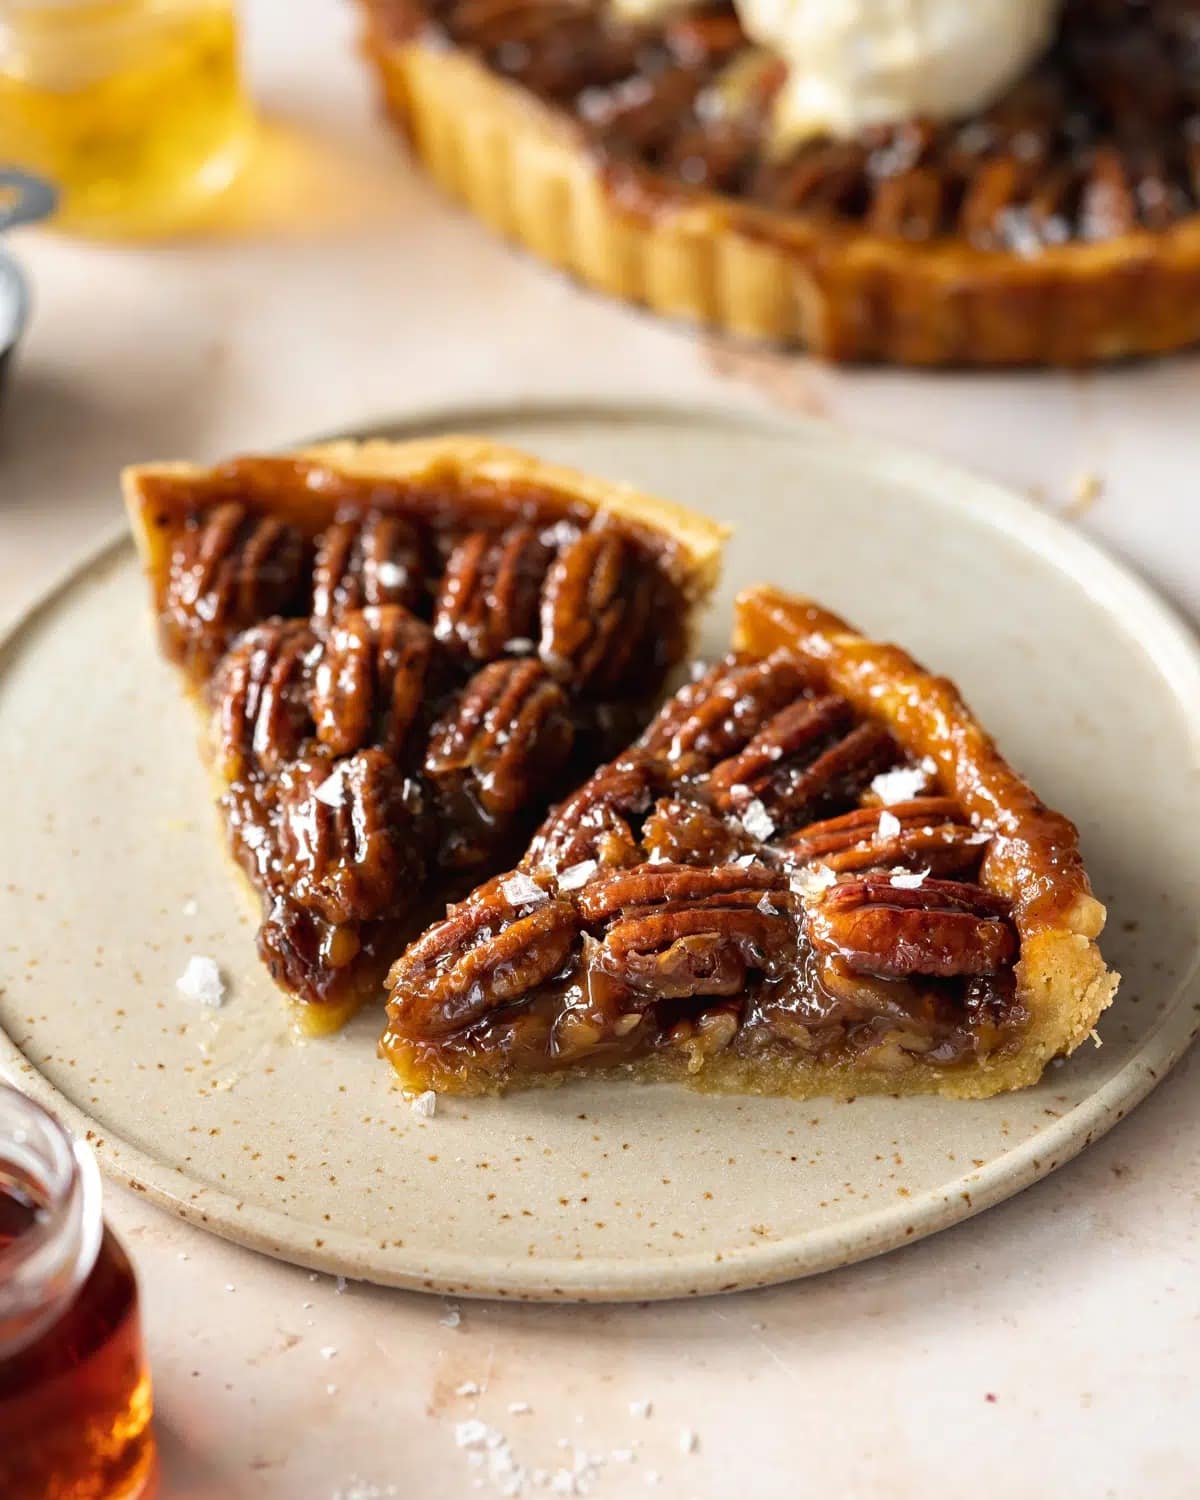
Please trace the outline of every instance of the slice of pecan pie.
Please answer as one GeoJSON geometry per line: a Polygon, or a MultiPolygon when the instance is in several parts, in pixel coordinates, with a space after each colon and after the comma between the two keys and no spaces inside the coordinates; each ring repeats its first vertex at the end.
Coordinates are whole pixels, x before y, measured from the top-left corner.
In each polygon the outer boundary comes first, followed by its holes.
{"type": "Polygon", "coordinates": [[[975,1098],[1034,1083],[1050,1059],[1073,1051],[1090,1032],[1118,986],[1095,944],[1106,913],[1091,893],[1071,822],[1046,808],[1008,765],[947,680],[929,675],[899,648],[869,642],[819,606],[761,587],[740,597],[734,653],[683,687],[634,744],[551,813],[516,870],[484,884],[402,954],[392,971],[384,1051],[407,1086],[468,1093],[554,1081],[575,1070],[610,1070],[645,1079],[683,1079],[698,1087],[796,1095],[929,1092],[975,1098]]]}
{"type": "Polygon", "coordinates": [[[715,582],[723,531],[714,522],[622,486],[606,484],[476,438],[338,443],[277,457],[240,459],[209,470],[178,464],[133,468],[124,475],[127,505],[149,576],[163,652],[181,668],[209,723],[211,754],[234,855],[262,901],[259,950],[277,984],[299,1004],[299,1020],[310,1032],[328,1031],[380,986],[390,962],[434,910],[516,856],[548,806],[645,725],[667,674],[687,648],[692,611],[715,582]]]}
{"type": "MultiPolygon", "coordinates": [[[[1200,0],[1064,0],[1050,49],[996,97],[963,118],[910,118],[842,136],[814,135],[780,145],[771,124],[788,72],[781,57],[750,44],[733,4],[717,0],[362,0],[368,54],[378,70],[388,107],[432,176],[494,228],[596,287],[656,309],[754,336],[796,342],[832,358],[929,364],[1078,363],[1179,348],[1200,338],[1200,0]]],[[[899,23],[910,6],[861,6],[899,23]]]]}

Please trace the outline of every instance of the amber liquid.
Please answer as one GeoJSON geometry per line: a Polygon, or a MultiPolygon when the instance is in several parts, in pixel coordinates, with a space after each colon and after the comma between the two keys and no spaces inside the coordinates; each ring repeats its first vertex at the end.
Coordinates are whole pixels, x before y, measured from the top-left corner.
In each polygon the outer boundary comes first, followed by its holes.
{"type": "MultiPolygon", "coordinates": [[[[106,1228],[95,1267],[65,1314],[33,1341],[10,1356],[0,1355],[0,1496],[5,1500],[131,1500],[147,1493],[155,1466],[149,1377],[143,1359],[136,1282],[126,1255],[106,1228]]],[[[36,1201],[17,1184],[0,1180],[0,1252],[33,1227],[38,1211],[36,1201]]]]}

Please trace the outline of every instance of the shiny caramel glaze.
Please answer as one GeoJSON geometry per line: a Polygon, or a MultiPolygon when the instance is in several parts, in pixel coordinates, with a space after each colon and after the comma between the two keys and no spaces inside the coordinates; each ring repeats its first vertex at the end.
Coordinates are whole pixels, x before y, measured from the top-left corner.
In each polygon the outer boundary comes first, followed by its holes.
{"type": "Polygon", "coordinates": [[[638,731],[666,672],[683,651],[690,605],[705,585],[679,536],[619,507],[652,509],[619,495],[611,508],[545,480],[545,465],[514,473],[514,455],[464,440],[467,455],[479,452],[481,472],[454,462],[447,442],[380,446],[408,463],[400,474],[352,469],[362,450],[340,452],[346,467],[306,456],[239,460],[208,471],[168,468],[139,472],[131,482],[131,506],[150,568],[163,652],[183,668],[203,704],[233,852],[263,902],[259,950],[278,985],[304,1004],[307,1029],[326,1030],[379,985],[392,957],[431,914],[489,870],[512,862],[548,803],[638,731]]]}
{"type": "Polygon", "coordinates": [[[623,205],[648,212],[705,191],[771,209],[913,242],[955,237],[976,248],[1030,255],[1047,246],[1114,239],[1141,229],[1163,231],[1196,213],[1200,198],[1200,2],[1190,0],[1069,0],[1049,55],[1002,97],[970,119],[938,125],[918,120],[869,130],[853,141],[811,139],[780,155],[769,142],[770,105],[785,75],[782,63],[750,46],[729,3],[686,7],[650,25],[624,22],[605,0],[366,0],[380,36],[440,35],[569,118],[599,159],[623,205]]]}

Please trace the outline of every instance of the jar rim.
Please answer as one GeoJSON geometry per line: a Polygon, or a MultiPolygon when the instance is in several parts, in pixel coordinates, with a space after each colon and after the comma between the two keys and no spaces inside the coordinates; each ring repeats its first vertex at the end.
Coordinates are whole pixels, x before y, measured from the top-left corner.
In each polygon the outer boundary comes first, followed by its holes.
{"type": "Polygon", "coordinates": [[[26,1344],[63,1311],[92,1270],[98,1256],[103,1230],[100,1179],[94,1156],[87,1144],[74,1139],[50,1112],[18,1090],[0,1083],[0,1185],[7,1175],[27,1186],[38,1207],[29,1229],[0,1250],[0,1351],[26,1344]]]}

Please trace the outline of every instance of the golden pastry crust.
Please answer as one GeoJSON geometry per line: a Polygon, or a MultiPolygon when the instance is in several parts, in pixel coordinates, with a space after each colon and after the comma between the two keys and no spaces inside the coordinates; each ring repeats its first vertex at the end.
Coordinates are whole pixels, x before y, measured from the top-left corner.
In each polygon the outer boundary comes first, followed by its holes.
{"type": "Polygon", "coordinates": [[[1035,1081],[1051,1058],[1073,1052],[1090,1034],[1115,995],[1120,976],[1107,968],[1096,941],[1105,924],[1106,910],[1093,894],[1080,854],[1076,827],[1063,815],[1046,808],[1027,783],[1013,771],[948,679],[931,675],[899,647],[870,641],[818,604],[765,586],[743,591],[736,604],[736,644],[758,655],[784,648],[810,662],[858,711],[881,719],[898,742],[915,757],[930,756],[965,811],[997,833],[984,860],[979,883],[1009,899],[1022,947],[1017,969],[1018,992],[1033,1019],[1021,1053],[975,1075],[968,1073],[938,1091],[980,1097],[1035,1081]]]}
{"type": "Polygon", "coordinates": [[[380,76],[387,106],[431,176],[494,229],[591,286],[662,313],[759,339],[798,345],[830,359],[926,365],[1074,365],[1177,350],[1200,340],[1200,215],[1160,232],[1139,231],[1096,243],[1049,244],[1034,258],[978,249],[953,237],[922,244],[782,213],[676,183],[636,201],[613,190],[568,114],[548,107],[465,52],[420,38],[397,39],[369,22],[365,47],[380,76]]]}
{"type": "MultiPolygon", "coordinates": [[[[445,519],[451,515],[469,527],[473,514],[506,525],[538,516],[551,520],[567,516],[579,526],[620,526],[624,535],[637,538],[672,585],[684,617],[679,649],[684,649],[698,608],[716,583],[727,528],[679,505],[644,494],[630,486],[602,481],[480,437],[449,436],[403,442],[376,440],[322,444],[275,455],[240,459],[211,468],[177,462],[133,466],[122,474],[125,503],[161,625],[171,589],[177,549],[193,517],[205,517],[229,500],[272,522],[283,523],[311,543],[327,528],[356,511],[445,519]]],[[[364,1001],[378,997],[387,961],[345,968],[318,1004],[297,1000],[293,1011],[299,1028],[313,1035],[336,1030],[364,1001]]],[[[167,631],[163,649],[179,667],[207,731],[201,746],[219,797],[225,797],[238,779],[214,752],[215,730],[210,688],[217,658],[229,643],[229,633],[211,650],[192,656],[167,631]]],[[[266,894],[235,859],[241,885],[257,906],[266,894]]],[[[463,888],[462,878],[438,872],[442,900],[463,888]]],[[[305,630],[302,608],[298,617],[281,622],[284,629],[305,630]]],[[[265,609],[264,615],[291,614],[289,607],[265,609]]],[[[248,628],[259,616],[240,622],[248,628]]]]}

